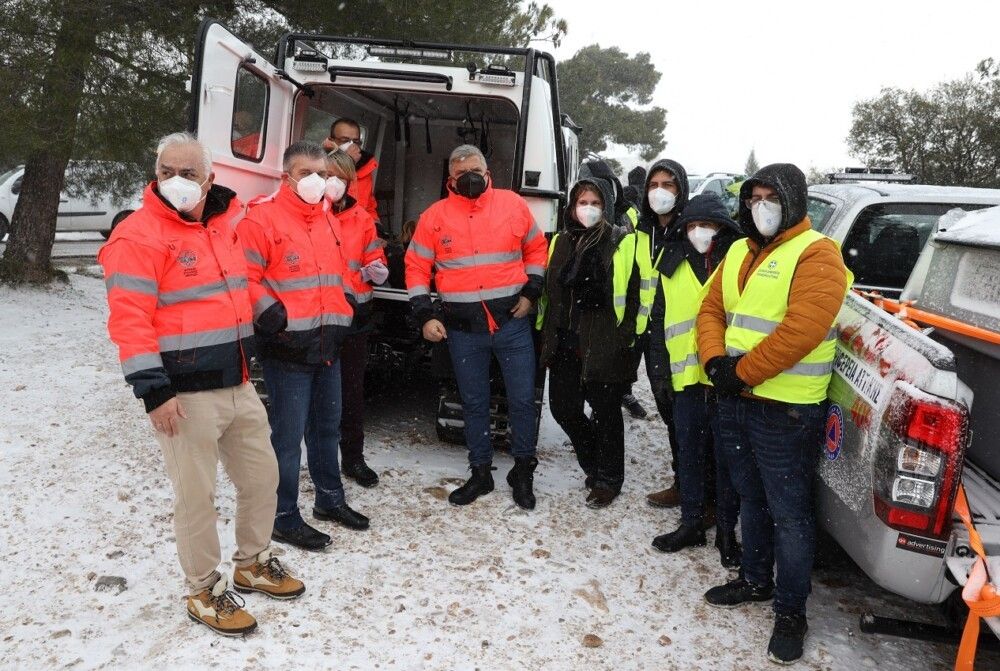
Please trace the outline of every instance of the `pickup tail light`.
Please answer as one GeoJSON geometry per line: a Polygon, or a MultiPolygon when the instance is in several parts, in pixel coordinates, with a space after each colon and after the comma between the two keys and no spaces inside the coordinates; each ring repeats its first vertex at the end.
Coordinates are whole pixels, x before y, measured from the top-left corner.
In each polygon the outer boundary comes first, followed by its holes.
{"type": "Polygon", "coordinates": [[[952,512],[968,439],[968,412],[964,406],[928,394],[907,383],[896,383],[878,433],[874,466],[874,508],[877,516],[891,528],[929,537],[944,539],[950,531],[952,512]]]}

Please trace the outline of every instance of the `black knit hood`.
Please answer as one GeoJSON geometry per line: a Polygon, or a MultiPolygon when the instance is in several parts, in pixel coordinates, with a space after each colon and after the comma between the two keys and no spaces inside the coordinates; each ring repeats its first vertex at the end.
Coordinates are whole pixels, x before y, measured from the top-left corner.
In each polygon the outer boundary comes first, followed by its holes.
{"type": "Polygon", "coordinates": [[[647,171],[643,190],[639,195],[641,200],[640,217],[640,223],[642,227],[649,229],[658,224],[658,215],[652,210],[648,200],[648,188],[650,179],[654,173],[660,170],[666,170],[673,175],[678,185],[678,193],[673,211],[679,217],[686,205],[689,195],[689,190],[687,174],[685,168],[677,162],[669,159],[662,159],[653,163],[647,171]]]}
{"type": "Polygon", "coordinates": [[[745,201],[750,198],[755,184],[772,188],[777,192],[782,206],[782,219],[776,235],[800,223],[807,216],[807,184],[806,177],[798,167],[792,164],[779,163],[765,166],[761,168],[741,185],[738,215],[738,222],[744,234],[759,245],[763,246],[766,241],[756,228],[752,218],[752,213],[745,201]]]}
{"type": "Polygon", "coordinates": [[[565,221],[568,228],[571,224],[580,225],[575,216],[576,201],[582,186],[589,185],[596,187],[601,194],[603,203],[604,221],[610,223],[615,223],[615,196],[612,185],[606,180],[596,177],[582,177],[572,187],[565,214],[565,221]]]}
{"type": "Polygon", "coordinates": [[[614,202],[614,209],[613,216],[607,220],[617,225],[623,224],[625,213],[630,205],[625,198],[623,187],[618,177],[605,161],[596,159],[583,162],[580,171],[580,179],[592,177],[604,180],[613,188],[614,202]]]}
{"type": "Polygon", "coordinates": [[[730,216],[721,198],[715,193],[703,193],[694,197],[687,203],[681,216],[676,219],[667,235],[663,257],[659,266],[660,272],[672,277],[673,273],[686,257],[702,282],[708,278],[706,268],[716,268],[734,241],[745,236],[740,227],[730,216]],[[720,227],[707,253],[708,259],[694,248],[687,235],[687,224],[696,221],[718,223],[720,227]]]}

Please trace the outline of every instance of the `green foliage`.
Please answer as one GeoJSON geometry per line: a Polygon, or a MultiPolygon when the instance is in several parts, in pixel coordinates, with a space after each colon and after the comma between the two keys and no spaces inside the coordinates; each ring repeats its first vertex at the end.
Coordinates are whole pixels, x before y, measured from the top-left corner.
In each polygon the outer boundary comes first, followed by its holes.
{"type": "Polygon", "coordinates": [[[648,53],[639,53],[631,57],[616,47],[605,49],[596,44],[582,49],[559,66],[559,81],[562,110],[583,128],[580,138],[581,152],[602,153],[610,141],[637,150],[645,161],[651,160],[663,150],[666,144],[663,138],[666,125],[666,110],[651,105],[653,93],[661,76],[652,63],[648,53]]]}
{"type": "Polygon", "coordinates": [[[752,148],[745,165],[744,174],[751,176],[756,173],[759,169],[759,165],[755,155],[755,149],[752,148]]]}
{"type": "Polygon", "coordinates": [[[853,124],[847,140],[851,154],[872,167],[890,167],[916,176],[917,181],[930,184],[993,187],[1000,187],[1000,72],[991,58],[980,63],[976,73],[957,80],[944,82],[925,92],[885,87],[877,97],[857,102],[853,110],[853,124]]]}

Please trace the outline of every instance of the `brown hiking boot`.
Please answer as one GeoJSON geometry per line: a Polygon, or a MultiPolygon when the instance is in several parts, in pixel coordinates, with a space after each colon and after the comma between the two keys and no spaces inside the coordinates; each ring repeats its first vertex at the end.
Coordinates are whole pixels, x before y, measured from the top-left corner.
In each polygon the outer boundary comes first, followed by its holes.
{"type": "Polygon", "coordinates": [[[680,492],[676,481],[672,484],[670,488],[656,492],[647,495],[647,501],[651,506],[661,508],[670,508],[678,506],[680,502],[680,492]]]}
{"type": "Polygon", "coordinates": [[[259,592],[276,599],[293,599],[302,595],[305,590],[303,582],[291,577],[281,564],[277,558],[272,556],[269,549],[264,549],[256,558],[252,564],[236,568],[234,572],[234,587],[240,593],[259,592]]]}
{"type": "Polygon", "coordinates": [[[211,589],[206,589],[196,595],[187,597],[187,610],[190,618],[196,622],[204,624],[220,635],[235,637],[244,635],[256,629],[257,621],[243,609],[244,603],[242,598],[230,591],[231,585],[228,578],[219,579],[211,589]]]}

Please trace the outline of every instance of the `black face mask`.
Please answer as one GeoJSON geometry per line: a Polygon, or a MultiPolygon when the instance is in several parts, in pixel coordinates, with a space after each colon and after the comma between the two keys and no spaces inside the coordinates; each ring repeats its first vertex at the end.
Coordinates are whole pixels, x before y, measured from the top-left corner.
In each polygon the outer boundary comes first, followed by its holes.
{"type": "Polygon", "coordinates": [[[485,192],[487,185],[486,179],[483,175],[473,172],[466,172],[455,180],[455,192],[464,197],[471,199],[476,199],[485,192]]]}

